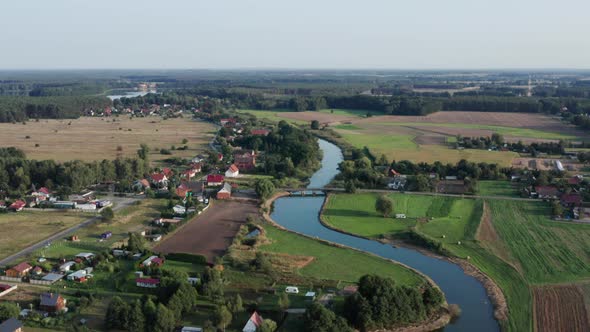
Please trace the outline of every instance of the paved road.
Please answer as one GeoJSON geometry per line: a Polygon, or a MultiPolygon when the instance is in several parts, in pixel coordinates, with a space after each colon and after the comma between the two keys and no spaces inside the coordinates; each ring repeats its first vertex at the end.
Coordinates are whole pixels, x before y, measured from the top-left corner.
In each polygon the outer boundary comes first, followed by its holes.
{"type": "MultiPolygon", "coordinates": [[[[5,258],[0,261],[0,265],[7,265],[12,262],[17,260],[45,246],[48,242],[52,242],[63,238],[74,233],[80,229],[85,227],[95,222],[100,220],[101,216],[95,216],[86,220],[79,224],[55,234],[45,239],[22,250],[17,253],[5,258]]],[[[122,198],[117,201],[117,205],[112,210],[116,211],[129,206],[139,199],[137,198],[127,198],[122,198]]]]}

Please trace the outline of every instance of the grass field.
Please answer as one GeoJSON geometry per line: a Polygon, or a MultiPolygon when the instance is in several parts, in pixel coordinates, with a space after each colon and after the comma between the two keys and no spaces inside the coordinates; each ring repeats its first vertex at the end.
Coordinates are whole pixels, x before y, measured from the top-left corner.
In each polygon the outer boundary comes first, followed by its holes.
{"type": "Polygon", "coordinates": [[[257,110],[245,109],[241,109],[236,111],[239,113],[246,113],[254,115],[259,119],[263,119],[275,122],[278,122],[282,120],[292,123],[297,124],[305,124],[308,122],[306,121],[297,120],[293,119],[289,119],[279,114],[287,112],[293,112],[289,110],[283,110],[279,109],[275,110],[257,110]]]}
{"type": "Polygon", "coordinates": [[[518,193],[511,183],[510,181],[505,181],[481,180],[477,182],[478,195],[487,196],[497,196],[518,197],[518,193]]]}
{"type": "Polygon", "coordinates": [[[267,237],[272,240],[271,244],[261,246],[260,249],[268,252],[283,253],[310,256],[315,257],[312,262],[299,270],[302,275],[320,279],[337,280],[348,282],[357,282],[362,275],[373,273],[393,278],[398,284],[411,285],[423,284],[424,280],[417,274],[401,266],[380,258],[352,250],[332,246],[301,236],[278,229],[272,226],[266,226],[267,237]]]}
{"type": "Polygon", "coordinates": [[[121,117],[103,118],[85,117],[69,120],[42,120],[38,122],[30,121],[25,124],[0,123],[0,141],[2,146],[14,146],[24,150],[28,157],[32,159],[51,159],[62,161],[78,159],[87,161],[107,159],[114,159],[118,156],[135,156],[141,142],[147,144],[151,150],[150,159],[155,160],[164,159],[172,156],[185,157],[191,157],[205,150],[209,141],[213,138],[215,128],[211,123],[189,119],[178,118],[164,120],[159,117],[135,118],[121,117]],[[173,144],[176,148],[187,144],[188,150],[175,150],[172,155],[163,156],[158,151],[163,148],[169,149],[173,144]],[[185,144],[181,143],[185,138],[189,142],[185,144]],[[65,147],[60,150],[55,147],[65,147]]]}
{"type": "Polygon", "coordinates": [[[4,258],[46,238],[51,235],[80,223],[92,216],[84,213],[67,212],[36,212],[23,211],[16,213],[8,213],[0,214],[0,228],[6,231],[0,231],[0,258],[4,258]]]}

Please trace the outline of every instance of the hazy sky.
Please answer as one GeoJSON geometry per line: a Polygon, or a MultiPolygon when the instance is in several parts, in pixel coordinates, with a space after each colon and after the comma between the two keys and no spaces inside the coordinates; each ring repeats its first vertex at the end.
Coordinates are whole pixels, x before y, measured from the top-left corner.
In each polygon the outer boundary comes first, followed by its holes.
{"type": "Polygon", "coordinates": [[[590,0],[289,0],[2,0],[0,4],[0,69],[71,68],[381,68],[396,69],[455,68],[590,68],[590,0]]]}

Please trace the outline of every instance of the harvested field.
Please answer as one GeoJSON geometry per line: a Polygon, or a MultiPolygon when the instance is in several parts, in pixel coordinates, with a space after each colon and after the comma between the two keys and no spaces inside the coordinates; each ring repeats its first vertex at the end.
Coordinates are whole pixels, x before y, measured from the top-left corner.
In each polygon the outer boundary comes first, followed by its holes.
{"type": "Polygon", "coordinates": [[[573,285],[546,286],[538,287],[533,289],[534,301],[534,312],[535,330],[539,332],[566,331],[589,331],[590,327],[584,302],[584,297],[578,286],[573,285]]]}
{"type": "Polygon", "coordinates": [[[172,145],[179,147],[187,145],[189,149],[174,151],[172,156],[185,157],[193,156],[205,149],[212,138],[215,129],[212,124],[201,121],[179,118],[164,120],[160,117],[134,118],[122,117],[103,118],[83,117],[78,119],[30,121],[25,124],[0,123],[0,141],[3,147],[13,146],[24,150],[28,157],[32,159],[51,159],[62,161],[78,159],[88,161],[107,159],[114,159],[118,156],[135,156],[140,144],[147,143],[151,150],[150,160],[163,159],[170,156],[163,156],[158,151],[163,148],[169,149],[172,145]],[[182,144],[183,139],[187,139],[188,143],[182,144]]]}
{"type": "Polygon", "coordinates": [[[214,259],[225,254],[227,248],[231,245],[232,241],[240,226],[246,222],[248,216],[258,214],[258,207],[253,203],[242,201],[216,201],[210,208],[168,237],[161,243],[154,247],[154,252],[171,253],[184,253],[199,254],[205,256],[209,262],[213,262],[214,259]]]}

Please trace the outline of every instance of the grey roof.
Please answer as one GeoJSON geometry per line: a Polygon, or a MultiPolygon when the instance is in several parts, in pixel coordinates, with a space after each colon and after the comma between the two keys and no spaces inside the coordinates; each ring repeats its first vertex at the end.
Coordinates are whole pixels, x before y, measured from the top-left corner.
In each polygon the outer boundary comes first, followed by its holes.
{"type": "Polygon", "coordinates": [[[232,188],[230,184],[226,182],[225,182],[222,189],[219,191],[223,191],[231,193],[232,192],[232,188]]]}
{"type": "Polygon", "coordinates": [[[9,318],[9,319],[0,324],[0,332],[13,332],[23,326],[22,322],[14,318],[9,318]]]}
{"type": "Polygon", "coordinates": [[[41,279],[47,281],[55,282],[63,278],[65,276],[61,274],[52,273],[50,273],[46,275],[41,279]]]}
{"type": "Polygon", "coordinates": [[[53,307],[57,305],[57,301],[60,296],[56,293],[44,293],[40,295],[41,300],[40,305],[42,306],[46,306],[53,307]]]}

